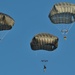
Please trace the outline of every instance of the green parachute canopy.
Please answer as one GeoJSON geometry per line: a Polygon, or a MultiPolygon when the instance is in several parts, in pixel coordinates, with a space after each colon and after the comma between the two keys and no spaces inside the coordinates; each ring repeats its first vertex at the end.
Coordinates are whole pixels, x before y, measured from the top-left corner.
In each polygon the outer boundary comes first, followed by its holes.
{"type": "Polygon", "coordinates": [[[58,46],[58,37],[55,36],[51,34],[45,33],[41,33],[36,35],[35,35],[32,40],[30,44],[32,50],[36,51],[37,50],[44,50],[51,51],[55,50],[58,46]]]}
{"type": "Polygon", "coordinates": [[[12,19],[9,15],[2,13],[0,13],[0,31],[5,30],[10,30],[14,24],[14,22],[13,17],[12,19]]]}

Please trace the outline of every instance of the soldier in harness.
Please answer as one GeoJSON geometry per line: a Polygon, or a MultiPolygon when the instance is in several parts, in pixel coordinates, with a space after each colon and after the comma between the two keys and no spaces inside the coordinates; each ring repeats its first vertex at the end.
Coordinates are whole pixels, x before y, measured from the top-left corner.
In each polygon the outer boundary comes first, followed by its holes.
{"type": "MultiPolygon", "coordinates": [[[[46,65],[43,66],[43,71],[46,72],[46,65]]],[[[49,61],[47,60],[41,60],[41,62],[45,63],[49,61]]]]}
{"type": "Polygon", "coordinates": [[[44,64],[44,68],[43,69],[45,73],[46,71],[46,66],[44,64]]]}

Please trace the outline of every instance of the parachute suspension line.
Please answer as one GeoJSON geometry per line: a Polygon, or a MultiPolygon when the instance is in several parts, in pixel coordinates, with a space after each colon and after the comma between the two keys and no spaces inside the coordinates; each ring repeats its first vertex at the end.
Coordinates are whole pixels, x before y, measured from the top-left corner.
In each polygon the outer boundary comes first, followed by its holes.
{"type": "Polygon", "coordinates": [[[10,30],[6,32],[2,38],[3,40],[4,38],[7,34],[8,34],[10,30]]]}
{"type": "Polygon", "coordinates": [[[61,32],[63,33],[61,34],[68,34],[69,30],[71,29],[74,24],[68,25],[69,24],[65,25],[64,24],[62,25],[55,25],[56,28],[61,32]]]}
{"type": "Polygon", "coordinates": [[[0,40],[3,40],[6,35],[7,35],[10,30],[8,31],[1,31],[0,34],[0,40]]]}
{"type": "Polygon", "coordinates": [[[69,25],[67,24],[62,26],[65,26],[63,28],[64,34],[67,34],[69,30],[67,29],[69,29],[69,25]]]}
{"type": "Polygon", "coordinates": [[[61,31],[61,26],[57,26],[55,25],[56,28],[60,31],[61,31]]]}
{"type": "Polygon", "coordinates": [[[67,39],[67,35],[74,24],[73,23],[69,25],[64,26],[66,25],[63,26],[65,27],[64,30],[65,28],[64,33],[64,37],[63,35],[65,41],[67,39]]]}
{"type": "Polygon", "coordinates": [[[66,33],[67,35],[74,24],[70,24],[72,25],[66,25],[66,27],[64,28],[66,31],[65,35],[66,33]]]}
{"type": "Polygon", "coordinates": [[[0,40],[2,40],[2,38],[5,32],[4,31],[0,31],[0,40]]]}
{"type": "Polygon", "coordinates": [[[71,24],[63,24],[55,25],[55,26],[63,35],[65,41],[67,39],[67,35],[74,24],[73,23],[71,24]]]}
{"type": "Polygon", "coordinates": [[[56,28],[61,32],[62,32],[63,35],[64,33],[65,26],[60,24],[61,25],[55,25],[56,28]]]}
{"type": "Polygon", "coordinates": [[[68,33],[72,27],[74,24],[71,24],[68,30],[68,33]]]}

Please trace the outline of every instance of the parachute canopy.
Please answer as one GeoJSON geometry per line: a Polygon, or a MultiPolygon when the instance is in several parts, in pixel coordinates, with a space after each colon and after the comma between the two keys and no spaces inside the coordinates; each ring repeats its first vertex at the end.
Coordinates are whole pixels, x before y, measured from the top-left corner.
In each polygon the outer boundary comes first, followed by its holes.
{"type": "Polygon", "coordinates": [[[13,17],[12,19],[9,15],[2,13],[0,13],[0,31],[5,30],[10,30],[14,24],[14,22],[13,17]]]}
{"type": "Polygon", "coordinates": [[[69,24],[74,22],[75,20],[75,4],[67,3],[68,2],[63,2],[61,3],[55,4],[49,14],[49,17],[52,23],[57,24],[64,23],[65,24],[69,24]]]}
{"type": "Polygon", "coordinates": [[[55,50],[58,46],[58,37],[55,36],[51,34],[45,33],[42,33],[35,35],[32,40],[30,44],[31,48],[31,49],[36,51],[37,50],[42,50],[40,49],[44,50],[51,51],[55,50]]]}

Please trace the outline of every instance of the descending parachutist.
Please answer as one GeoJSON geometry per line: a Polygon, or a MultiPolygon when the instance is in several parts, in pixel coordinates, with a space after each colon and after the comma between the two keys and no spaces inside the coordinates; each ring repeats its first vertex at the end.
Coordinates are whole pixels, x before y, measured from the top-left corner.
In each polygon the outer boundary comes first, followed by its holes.
{"type": "MultiPolygon", "coordinates": [[[[60,30],[62,34],[68,34],[69,31],[73,25],[73,24],[75,21],[75,12],[74,14],[75,11],[74,6],[75,8],[75,4],[70,3],[66,2],[60,2],[62,3],[57,3],[54,5],[53,6],[48,16],[50,20],[53,24],[57,24],[55,25],[59,30],[59,32],[60,30]],[[66,11],[65,9],[66,7],[66,11]],[[61,9],[61,10],[60,11],[60,9],[61,9]],[[72,10],[74,11],[71,11],[72,10]]],[[[65,39],[66,39],[65,35],[64,38],[65,39]]]]}
{"type": "Polygon", "coordinates": [[[66,38],[68,37],[64,36],[64,40],[68,39],[66,38]]]}
{"type": "Polygon", "coordinates": [[[46,66],[44,64],[44,72],[46,72],[46,66]]]}

